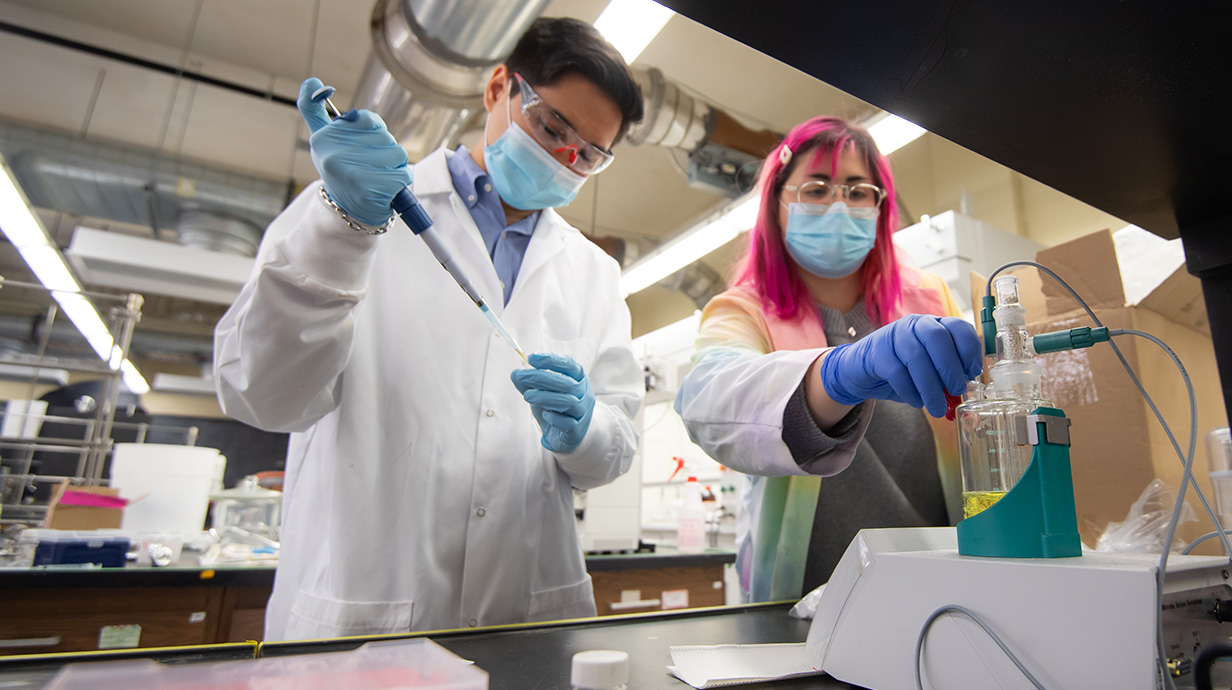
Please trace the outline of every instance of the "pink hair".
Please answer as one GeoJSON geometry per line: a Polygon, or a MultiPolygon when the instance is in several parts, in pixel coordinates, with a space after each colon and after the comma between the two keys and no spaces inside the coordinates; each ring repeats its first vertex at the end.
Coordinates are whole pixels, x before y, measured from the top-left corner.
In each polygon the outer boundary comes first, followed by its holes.
{"type": "Polygon", "coordinates": [[[894,186],[890,165],[866,130],[835,117],[817,117],[795,126],[763,162],[760,177],[761,196],[758,217],[749,235],[749,244],[743,264],[737,270],[733,285],[747,284],[759,292],[764,309],[785,320],[794,319],[801,308],[813,305],[813,299],[798,273],[799,269],[787,253],[778,219],[779,195],[786,180],[808,151],[814,152],[809,165],[816,165],[823,156],[830,156],[832,175],[836,174],[840,156],[844,151],[853,150],[859,154],[869,169],[874,183],[886,191],[877,223],[875,246],[862,265],[862,291],[867,311],[876,323],[882,323],[896,308],[901,300],[902,285],[892,237],[898,221],[894,186]],[[784,147],[791,153],[787,163],[782,162],[784,147]]]}

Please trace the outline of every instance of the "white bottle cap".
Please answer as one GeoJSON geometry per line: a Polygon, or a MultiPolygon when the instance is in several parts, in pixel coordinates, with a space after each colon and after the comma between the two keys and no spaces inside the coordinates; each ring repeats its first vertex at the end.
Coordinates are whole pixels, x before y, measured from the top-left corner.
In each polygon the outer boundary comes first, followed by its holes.
{"type": "Polygon", "coordinates": [[[572,659],[571,684],[576,688],[591,690],[604,690],[625,684],[628,678],[629,658],[627,652],[610,650],[592,650],[576,653],[572,659]]]}

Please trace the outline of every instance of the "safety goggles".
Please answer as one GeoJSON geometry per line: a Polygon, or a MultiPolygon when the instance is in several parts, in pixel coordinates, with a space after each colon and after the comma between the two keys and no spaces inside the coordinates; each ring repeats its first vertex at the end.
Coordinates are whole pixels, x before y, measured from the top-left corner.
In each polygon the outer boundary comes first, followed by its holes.
{"type": "Polygon", "coordinates": [[[797,203],[828,205],[840,198],[851,208],[867,208],[878,207],[884,199],[885,191],[876,185],[865,183],[846,185],[820,180],[813,180],[800,185],[786,185],[782,188],[788,192],[795,192],[797,203]]]}
{"type": "Polygon", "coordinates": [[[581,175],[593,175],[605,169],[613,159],[612,153],[581,138],[564,117],[541,99],[521,75],[514,73],[522,99],[521,109],[530,124],[528,133],[546,150],[558,156],[567,153],[567,167],[581,175]]]}

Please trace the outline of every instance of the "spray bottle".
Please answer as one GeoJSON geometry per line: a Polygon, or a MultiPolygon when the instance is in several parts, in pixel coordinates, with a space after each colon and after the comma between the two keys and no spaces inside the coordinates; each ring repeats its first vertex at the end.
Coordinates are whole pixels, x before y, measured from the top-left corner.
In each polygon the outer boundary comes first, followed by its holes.
{"type": "Polygon", "coordinates": [[[683,501],[678,516],[678,529],[677,550],[682,553],[700,553],[705,550],[706,513],[702,499],[702,490],[696,476],[689,476],[684,486],[683,495],[683,501]]]}

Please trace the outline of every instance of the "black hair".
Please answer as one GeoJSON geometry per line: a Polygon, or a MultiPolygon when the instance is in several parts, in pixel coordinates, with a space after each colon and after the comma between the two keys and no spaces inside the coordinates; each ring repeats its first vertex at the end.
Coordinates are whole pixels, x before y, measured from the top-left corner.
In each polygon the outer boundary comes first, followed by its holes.
{"type": "Polygon", "coordinates": [[[641,90],[620,53],[590,24],[573,18],[554,18],[540,17],[534,21],[520,39],[505,62],[508,71],[519,73],[532,87],[553,84],[565,74],[577,73],[596,85],[616,103],[622,115],[622,123],[614,142],[621,140],[630,126],[641,121],[643,116],[643,102],[641,90]]]}

